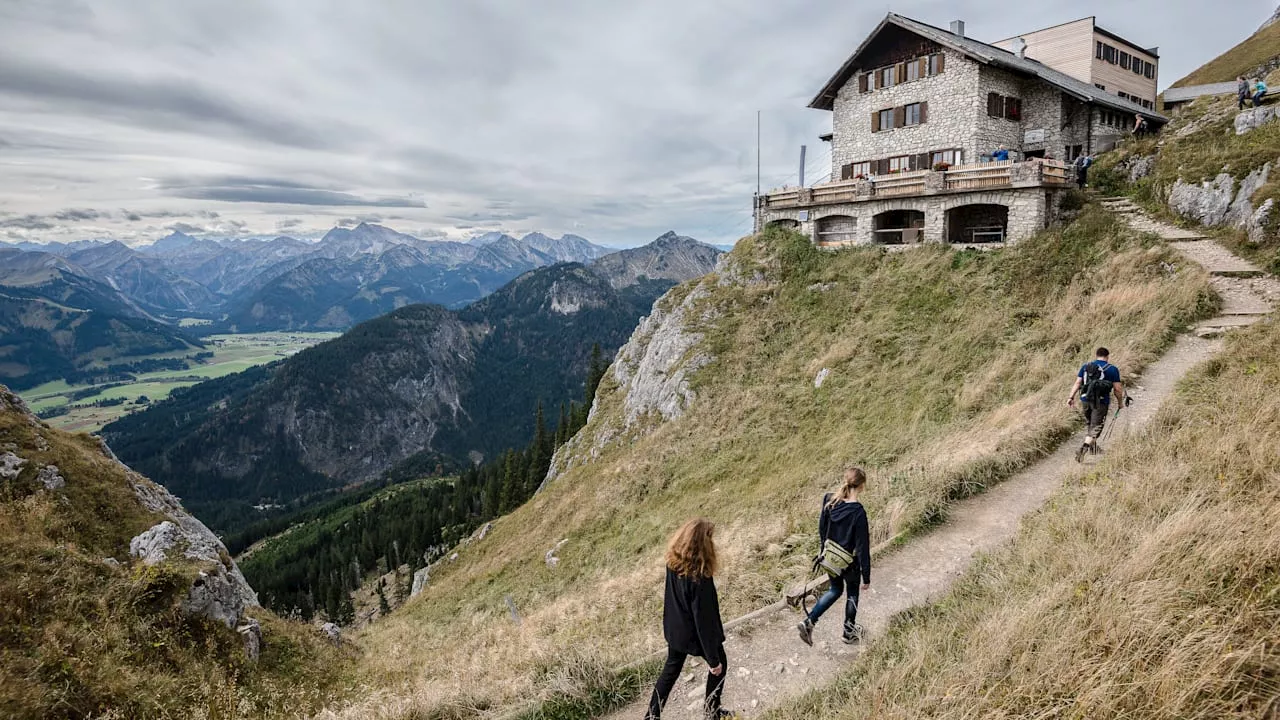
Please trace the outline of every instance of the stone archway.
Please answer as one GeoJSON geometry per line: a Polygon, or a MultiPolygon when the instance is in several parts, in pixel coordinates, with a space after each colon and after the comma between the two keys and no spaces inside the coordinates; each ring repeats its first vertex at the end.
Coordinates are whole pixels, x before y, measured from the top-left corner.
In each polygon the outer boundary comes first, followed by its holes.
{"type": "Polygon", "coordinates": [[[906,244],[920,242],[923,238],[925,223],[925,213],[919,210],[907,209],[898,209],[881,212],[872,218],[872,236],[875,242],[881,244],[906,244]]]}
{"type": "Polygon", "coordinates": [[[852,216],[842,215],[830,215],[816,220],[816,235],[818,247],[841,247],[856,244],[857,218],[852,216]]]}
{"type": "Polygon", "coordinates": [[[954,207],[946,211],[944,220],[946,241],[954,244],[965,243],[1004,242],[1008,234],[1009,210],[1007,205],[992,203],[976,203],[954,207]]]}

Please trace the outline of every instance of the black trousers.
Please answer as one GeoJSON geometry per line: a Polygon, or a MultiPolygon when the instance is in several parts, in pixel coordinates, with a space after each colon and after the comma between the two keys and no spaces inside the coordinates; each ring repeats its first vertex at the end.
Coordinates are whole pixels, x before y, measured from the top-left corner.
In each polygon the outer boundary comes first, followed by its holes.
{"type": "MultiPolygon", "coordinates": [[[[657,720],[666,704],[667,700],[683,669],[687,655],[669,647],[667,659],[657,681],[646,715],[646,720],[657,720]]],[[[704,703],[704,714],[714,718],[721,708],[721,698],[725,679],[727,675],[727,662],[726,660],[719,676],[708,673],[706,683],[706,693],[704,703]]],[[[725,656],[722,647],[719,653],[721,657],[725,656]]]]}
{"type": "Polygon", "coordinates": [[[1088,168],[1082,167],[1077,167],[1077,179],[1078,187],[1082,189],[1087,185],[1088,168]]]}

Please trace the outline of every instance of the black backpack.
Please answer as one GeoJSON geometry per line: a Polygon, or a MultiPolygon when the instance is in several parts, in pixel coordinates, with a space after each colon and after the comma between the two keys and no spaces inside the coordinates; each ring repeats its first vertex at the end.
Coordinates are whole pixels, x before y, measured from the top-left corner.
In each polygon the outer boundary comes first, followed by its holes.
{"type": "Polygon", "coordinates": [[[1105,378],[1105,370],[1111,366],[1110,364],[1100,365],[1095,362],[1089,362],[1086,368],[1083,389],[1083,397],[1085,402],[1097,403],[1105,401],[1113,389],[1113,382],[1105,378]]]}

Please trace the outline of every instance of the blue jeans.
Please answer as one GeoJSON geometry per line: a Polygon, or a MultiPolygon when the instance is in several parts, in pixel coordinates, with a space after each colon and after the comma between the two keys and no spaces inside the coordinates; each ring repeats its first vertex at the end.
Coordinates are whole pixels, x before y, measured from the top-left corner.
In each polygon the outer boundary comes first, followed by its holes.
{"type": "Polygon", "coordinates": [[[850,569],[855,571],[845,576],[832,578],[829,589],[817,602],[808,615],[810,622],[816,624],[822,615],[847,591],[845,610],[844,629],[846,633],[851,633],[856,623],[860,588],[859,581],[860,577],[855,568],[850,569]]]}
{"type": "Polygon", "coordinates": [[[1253,100],[1253,106],[1256,107],[1260,106],[1262,100],[1266,95],[1268,91],[1259,91],[1253,95],[1252,102],[1253,100]]]}

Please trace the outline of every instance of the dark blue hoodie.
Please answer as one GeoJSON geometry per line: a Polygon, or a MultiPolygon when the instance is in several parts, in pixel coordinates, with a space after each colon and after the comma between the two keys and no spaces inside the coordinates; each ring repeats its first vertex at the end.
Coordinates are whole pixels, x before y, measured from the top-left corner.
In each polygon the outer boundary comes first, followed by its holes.
{"type": "Polygon", "coordinates": [[[824,545],[828,538],[832,539],[852,554],[855,560],[845,572],[845,578],[856,578],[860,571],[863,584],[869,584],[871,580],[870,573],[871,569],[868,518],[864,507],[858,502],[837,502],[834,507],[828,507],[833,494],[827,494],[823,500],[823,507],[820,519],[820,546],[824,545]]]}

